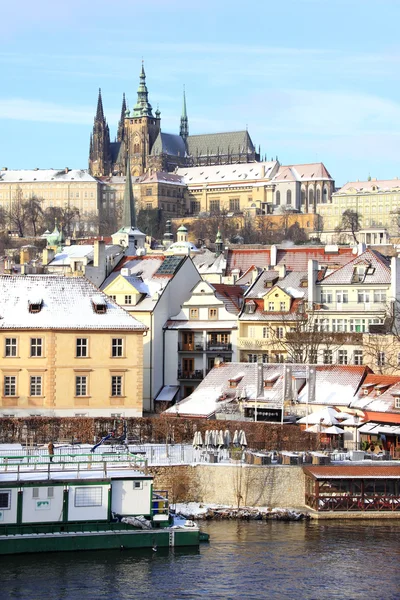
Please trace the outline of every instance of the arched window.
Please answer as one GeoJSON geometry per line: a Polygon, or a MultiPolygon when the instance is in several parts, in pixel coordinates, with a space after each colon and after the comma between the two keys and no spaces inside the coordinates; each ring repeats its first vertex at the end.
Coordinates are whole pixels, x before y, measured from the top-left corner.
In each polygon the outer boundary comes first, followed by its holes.
{"type": "Polygon", "coordinates": [[[275,196],[276,205],[280,205],[280,191],[276,191],[275,196]]]}
{"type": "Polygon", "coordinates": [[[291,205],[292,201],[292,193],[290,189],[288,189],[286,195],[286,203],[287,205],[291,205]]]}
{"type": "Polygon", "coordinates": [[[305,205],[306,194],[305,196],[305,191],[303,188],[301,191],[301,204],[305,205]]]}
{"type": "Polygon", "coordinates": [[[310,188],[309,191],[309,205],[312,205],[314,202],[314,192],[313,188],[310,188]]]}
{"type": "Polygon", "coordinates": [[[321,201],[321,195],[320,188],[317,188],[316,193],[316,202],[318,205],[321,201]]]}
{"type": "Polygon", "coordinates": [[[328,197],[328,191],[327,187],[324,187],[323,192],[323,203],[327,203],[328,197]]]}
{"type": "Polygon", "coordinates": [[[140,152],[140,149],[139,144],[134,144],[134,153],[136,154],[140,152]]]}

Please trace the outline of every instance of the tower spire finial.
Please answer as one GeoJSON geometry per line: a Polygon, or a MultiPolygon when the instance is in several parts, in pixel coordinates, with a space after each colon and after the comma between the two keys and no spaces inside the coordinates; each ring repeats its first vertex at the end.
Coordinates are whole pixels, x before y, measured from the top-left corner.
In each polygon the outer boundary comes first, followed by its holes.
{"type": "Polygon", "coordinates": [[[187,139],[189,135],[189,130],[187,113],[186,102],[185,86],[183,86],[183,97],[182,112],[180,122],[180,135],[186,143],[187,139]]]}
{"type": "Polygon", "coordinates": [[[99,88],[98,99],[96,114],[96,120],[101,121],[99,120],[104,120],[104,115],[102,99],[101,88],[99,88]]]}

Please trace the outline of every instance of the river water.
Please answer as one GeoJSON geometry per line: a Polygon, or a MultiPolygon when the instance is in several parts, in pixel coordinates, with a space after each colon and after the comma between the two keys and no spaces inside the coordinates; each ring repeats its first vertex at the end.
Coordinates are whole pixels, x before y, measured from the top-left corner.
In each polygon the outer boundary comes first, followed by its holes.
{"type": "Polygon", "coordinates": [[[316,600],[329,599],[400,600],[400,522],[391,521],[297,522],[219,522],[207,522],[201,527],[211,535],[210,543],[201,545],[200,550],[183,549],[150,551],[107,551],[80,553],[41,554],[0,558],[0,600],[18,599],[25,600],[60,600],[203,599],[224,600],[277,599],[316,600]]]}

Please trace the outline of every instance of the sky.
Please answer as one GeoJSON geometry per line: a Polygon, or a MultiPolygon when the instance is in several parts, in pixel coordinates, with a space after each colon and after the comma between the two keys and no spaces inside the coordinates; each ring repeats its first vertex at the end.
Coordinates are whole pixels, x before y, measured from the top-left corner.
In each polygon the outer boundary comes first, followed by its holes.
{"type": "Polygon", "coordinates": [[[339,186],[349,181],[400,177],[399,153],[400,139],[400,70],[400,0],[254,0],[112,0],[15,0],[1,5],[2,33],[0,40],[0,168],[87,168],[89,141],[97,101],[98,87],[102,89],[104,109],[112,139],[115,135],[124,91],[131,108],[135,103],[142,57],[145,65],[150,103],[161,110],[161,127],[164,132],[179,133],[183,85],[186,90],[190,134],[248,129],[254,143],[268,159],[277,157],[282,164],[323,162],[339,186]]]}

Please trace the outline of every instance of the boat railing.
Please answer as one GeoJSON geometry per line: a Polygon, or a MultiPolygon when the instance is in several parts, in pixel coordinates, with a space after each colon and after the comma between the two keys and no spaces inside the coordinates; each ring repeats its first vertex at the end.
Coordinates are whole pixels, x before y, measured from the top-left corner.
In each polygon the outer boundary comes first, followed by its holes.
{"type": "Polygon", "coordinates": [[[0,456],[0,472],[17,473],[17,479],[20,473],[35,472],[40,472],[47,473],[49,478],[51,478],[51,473],[63,471],[69,471],[73,470],[78,472],[78,478],[81,471],[96,470],[102,471],[105,476],[109,470],[119,468],[128,468],[147,472],[147,459],[143,457],[127,453],[103,453],[101,454],[90,453],[88,454],[65,454],[52,458],[49,456],[28,454],[30,455],[9,456],[3,455],[0,456]]]}

